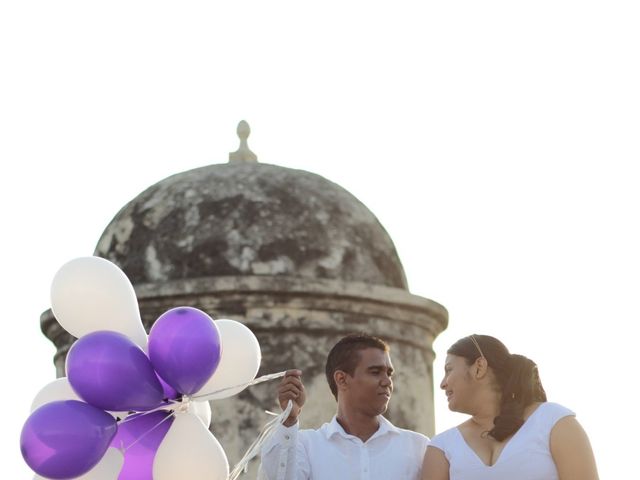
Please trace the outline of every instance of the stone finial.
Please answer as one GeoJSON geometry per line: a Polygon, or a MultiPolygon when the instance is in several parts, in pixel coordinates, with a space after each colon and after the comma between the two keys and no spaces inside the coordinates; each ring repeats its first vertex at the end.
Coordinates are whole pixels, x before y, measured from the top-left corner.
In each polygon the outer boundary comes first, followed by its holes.
{"type": "Polygon", "coordinates": [[[243,120],[239,122],[237,129],[237,134],[240,139],[240,145],[237,151],[229,153],[229,162],[240,162],[257,163],[257,156],[248,147],[247,139],[250,133],[250,129],[249,124],[243,120]]]}

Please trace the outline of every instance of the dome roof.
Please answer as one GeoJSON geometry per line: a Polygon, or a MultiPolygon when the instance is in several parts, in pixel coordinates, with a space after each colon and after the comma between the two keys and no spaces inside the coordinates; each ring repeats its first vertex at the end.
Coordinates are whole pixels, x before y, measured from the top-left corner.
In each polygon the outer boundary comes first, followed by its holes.
{"type": "Polygon", "coordinates": [[[405,275],[391,238],[373,214],[358,200],[346,190],[316,174],[257,162],[231,162],[198,168],[171,176],[150,187],[126,205],[109,224],[97,244],[95,254],[113,261],[123,269],[133,284],[150,283],[205,277],[255,275],[285,276],[344,280],[407,289],[405,275]]]}

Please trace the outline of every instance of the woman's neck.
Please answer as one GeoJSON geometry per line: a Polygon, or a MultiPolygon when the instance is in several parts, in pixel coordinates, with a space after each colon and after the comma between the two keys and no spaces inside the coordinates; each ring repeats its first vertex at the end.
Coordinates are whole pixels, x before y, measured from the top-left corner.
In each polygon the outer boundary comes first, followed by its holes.
{"type": "Polygon", "coordinates": [[[493,427],[495,417],[499,415],[501,403],[501,395],[493,390],[487,390],[479,395],[478,401],[476,402],[476,406],[471,413],[470,422],[481,427],[485,430],[491,430],[493,427]]]}

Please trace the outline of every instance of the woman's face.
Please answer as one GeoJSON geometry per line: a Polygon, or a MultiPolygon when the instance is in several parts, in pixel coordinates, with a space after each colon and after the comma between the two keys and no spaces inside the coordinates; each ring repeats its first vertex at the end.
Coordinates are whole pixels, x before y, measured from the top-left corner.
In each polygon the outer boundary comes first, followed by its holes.
{"type": "Polygon", "coordinates": [[[473,391],[472,386],[473,386],[472,377],[470,372],[471,366],[467,365],[466,358],[459,356],[450,354],[446,356],[445,365],[445,373],[439,387],[443,389],[447,397],[449,410],[464,413],[469,413],[469,407],[472,402],[471,396],[473,391]]]}

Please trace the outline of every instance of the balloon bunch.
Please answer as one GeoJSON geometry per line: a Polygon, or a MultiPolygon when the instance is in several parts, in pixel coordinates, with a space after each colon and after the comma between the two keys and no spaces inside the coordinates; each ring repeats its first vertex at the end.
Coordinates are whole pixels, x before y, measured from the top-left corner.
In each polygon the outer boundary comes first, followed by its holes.
{"type": "Polygon", "coordinates": [[[157,318],[147,337],[142,325],[134,289],[125,274],[113,263],[98,257],[81,257],[66,263],[55,275],[51,289],[52,310],[60,324],[77,339],[68,352],[65,377],[50,383],[39,392],[32,405],[32,412],[26,421],[21,434],[21,451],[26,462],[36,473],[36,479],[68,479],[173,480],[178,478],[224,480],[229,476],[229,465],[223,448],[208,428],[211,421],[211,411],[208,401],[228,397],[237,393],[253,381],[260,365],[260,346],[252,332],[241,323],[228,319],[213,320],[203,311],[187,306],[170,309],[157,318]]]}

